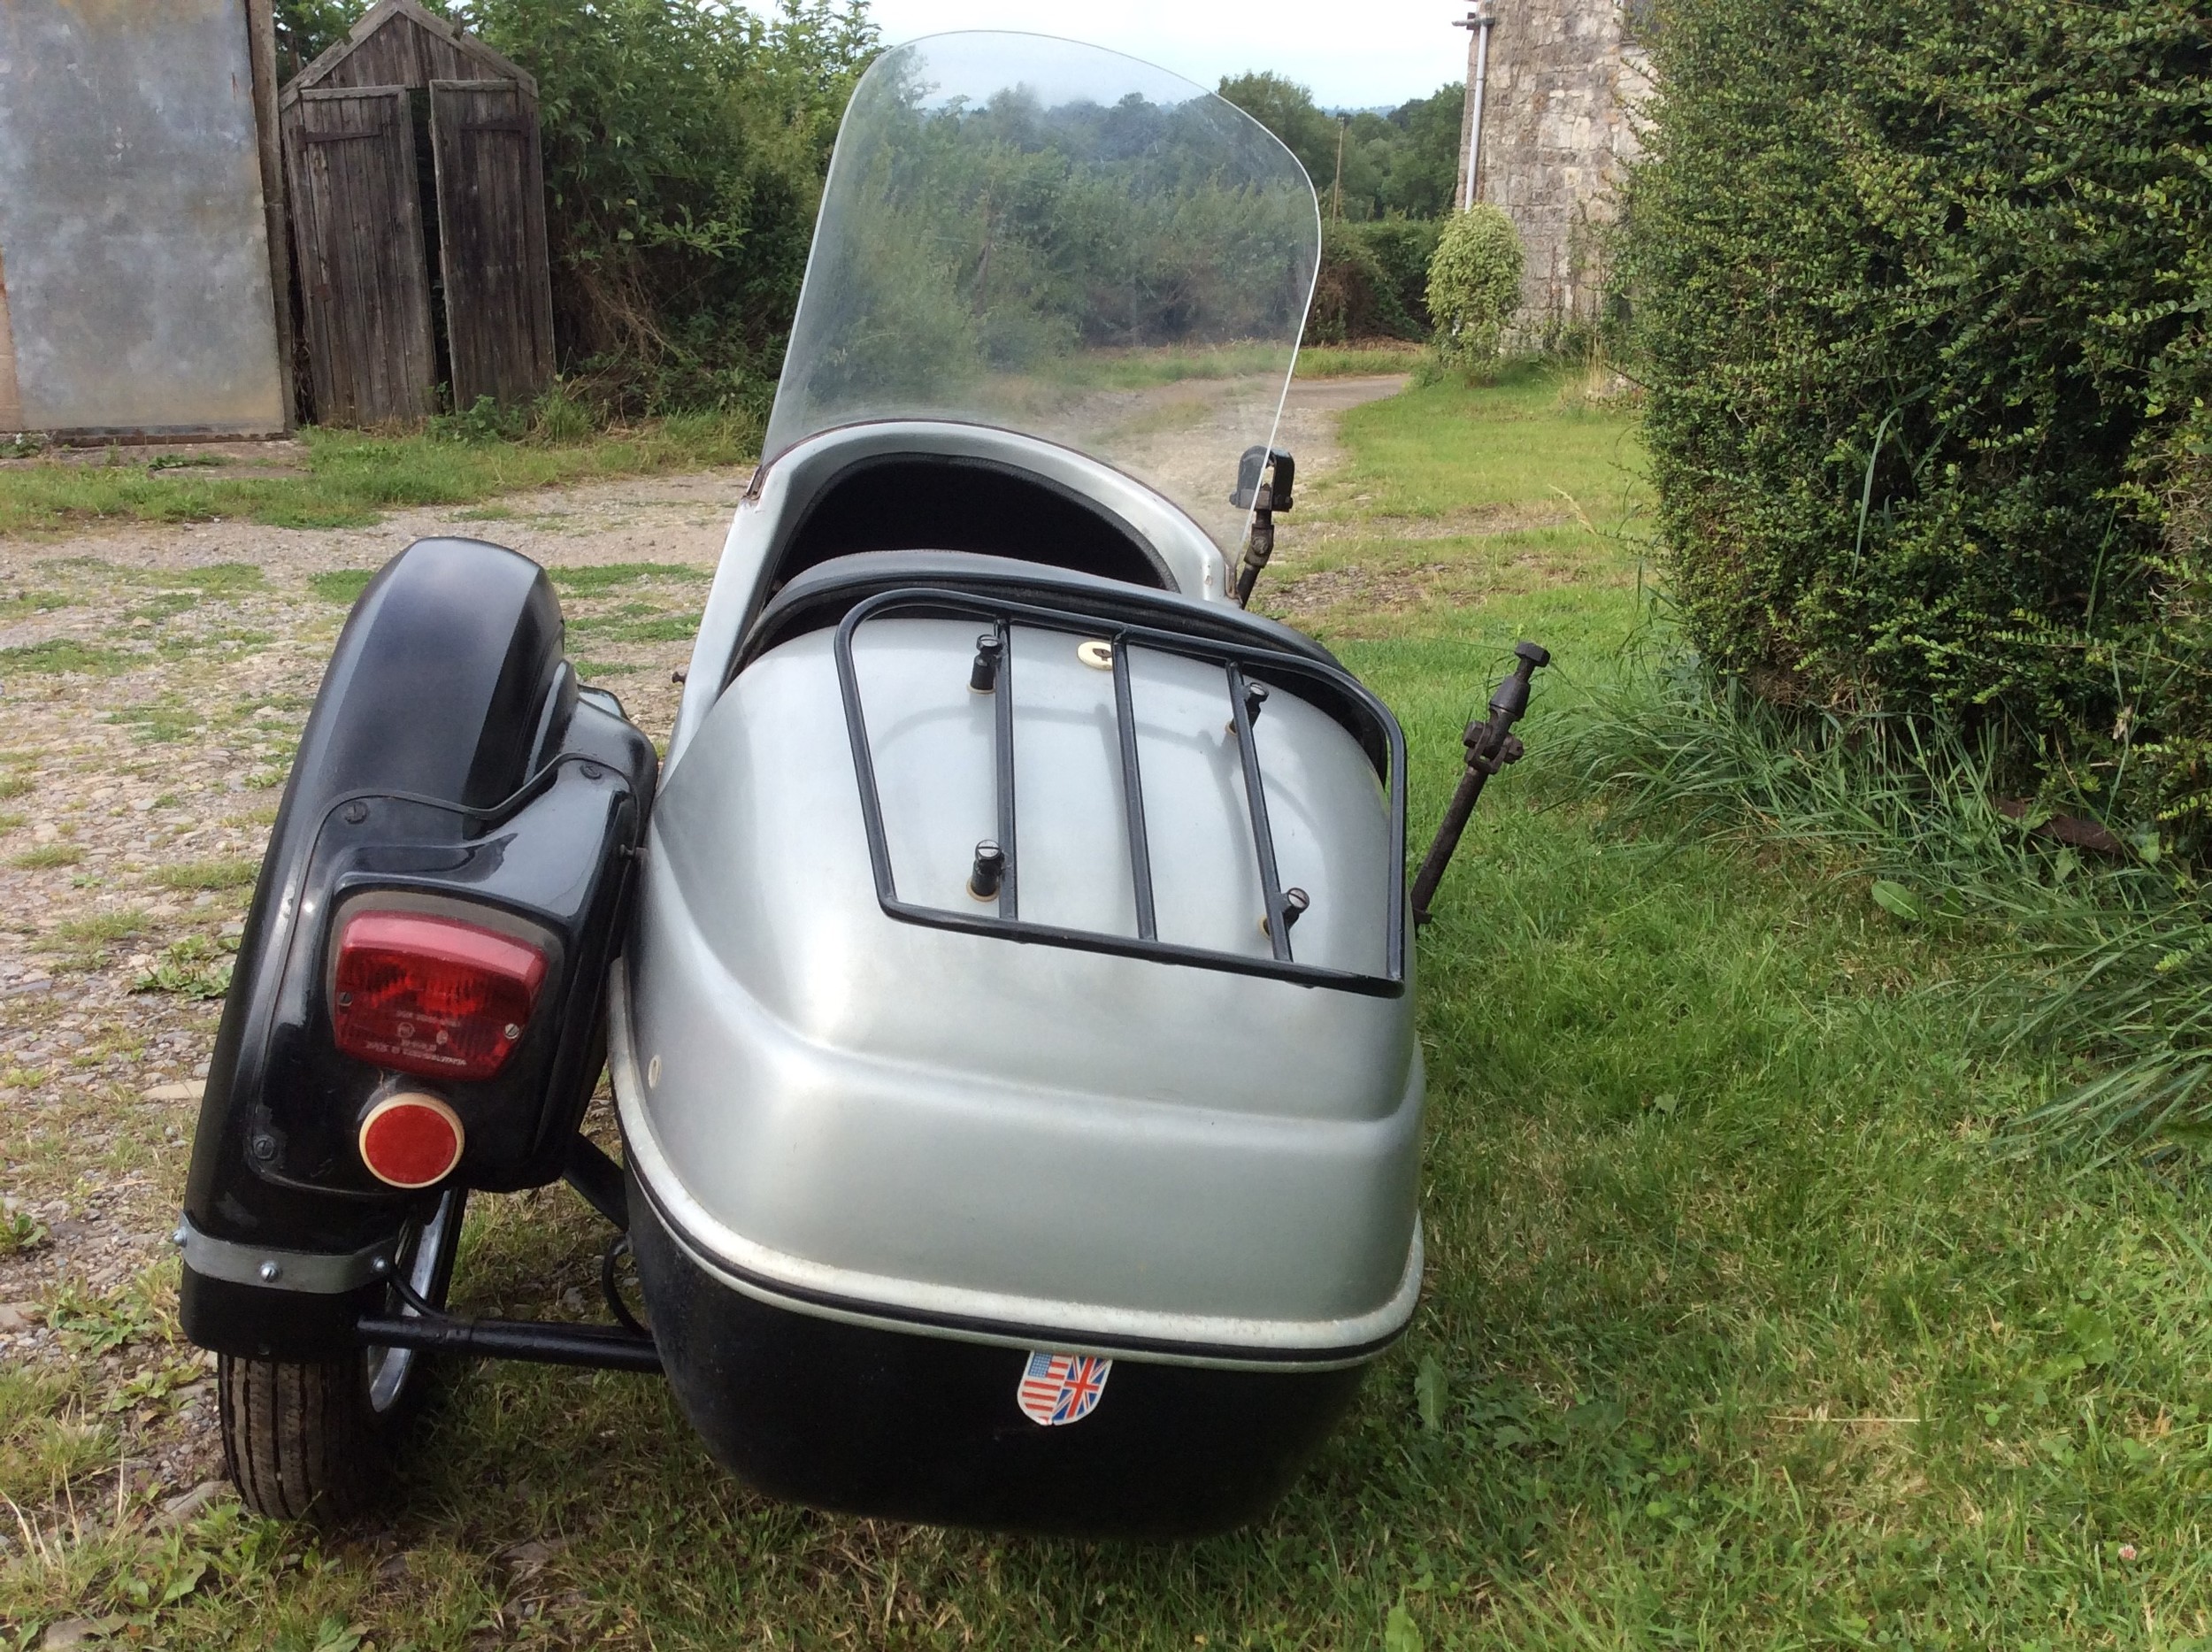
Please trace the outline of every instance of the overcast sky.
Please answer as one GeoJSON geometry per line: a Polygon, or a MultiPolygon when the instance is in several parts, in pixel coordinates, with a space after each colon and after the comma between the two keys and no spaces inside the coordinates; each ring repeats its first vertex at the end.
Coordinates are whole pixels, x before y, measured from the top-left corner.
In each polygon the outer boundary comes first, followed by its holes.
{"type": "Polygon", "coordinates": [[[872,10],[887,44],[953,28],[1009,28],[1057,35],[1120,50],[1164,66],[1210,88],[1222,75],[1268,68],[1308,86],[1323,105],[1356,108],[1402,103],[1464,77],[1468,33],[1451,25],[1470,9],[1449,0],[1111,0],[1088,6],[1041,7],[1033,0],[872,0],[872,10]]]}

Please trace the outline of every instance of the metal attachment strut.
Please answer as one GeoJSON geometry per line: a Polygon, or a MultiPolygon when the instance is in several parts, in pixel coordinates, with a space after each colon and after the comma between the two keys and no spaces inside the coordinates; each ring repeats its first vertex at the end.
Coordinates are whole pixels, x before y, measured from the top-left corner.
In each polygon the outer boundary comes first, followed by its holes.
{"type": "Polygon", "coordinates": [[[1290,452],[1256,445],[1247,449],[1240,457],[1237,486],[1229,501],[1233,506],[1253,511],[1242,562],[1236,577],[1233,595],[1240,608],[1247,605],[1259,573],[1267,566],[1274,547],[1273,512],[1291,510],[1296,462],[1290,452]]]}
{"type": "Polygon", "coordinates": [[[1550,662],[1548,650],[1525,640],[1516,644],[1517,665],[1491,696],[1486,720],[1469,723],[1463,734],[1466,765],[1435,837],[1417,873],[1410,895],[1416,926],[1428,923],[1432,898],[1488,778],[1524,755],[1524,746],[1509,731],[1527,710],[1532,673],[1550,662]]]}

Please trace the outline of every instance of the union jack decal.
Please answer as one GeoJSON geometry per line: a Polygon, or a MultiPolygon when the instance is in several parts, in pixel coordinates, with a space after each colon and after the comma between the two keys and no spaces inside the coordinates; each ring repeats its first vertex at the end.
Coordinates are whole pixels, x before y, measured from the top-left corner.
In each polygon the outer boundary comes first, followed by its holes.
{"type": "Polygon", "coordinates": [[[1090,1414],[1098,1405],[1111,1370],[1111,1359],[1050,1351],[1032,1351],[1018,1387],[1018,1402],[1023,1413],[1036,1424],[1048,1426],[1075,1423],[1090,1414]]]}

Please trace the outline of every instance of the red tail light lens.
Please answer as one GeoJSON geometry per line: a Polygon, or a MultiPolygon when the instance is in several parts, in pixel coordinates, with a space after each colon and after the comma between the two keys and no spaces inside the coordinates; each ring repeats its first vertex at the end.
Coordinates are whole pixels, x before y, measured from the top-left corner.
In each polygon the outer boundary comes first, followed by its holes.
{"type": "Polygon", "coordinates": [[[451,1108],[437,1097],[414,1092],[388,1097],[371,1110],[361,1125],[357,1144],[364,1162],[373,1173],[389,1185],[404,1188],[426,1187],[444,1179],[460,1160],[465,1141],[464,1125],[451,1108]]]}
{"type": "Polygon", "coordinates": [[[340,936],[334,972],[333,1009],[336,1043],[346,1053],[386,1068],[472,1081],[496,1075],[526,1026],[548,967],[544,950],[516,937],[463,921],[417,912],[367,911],[346,918],[340,936]]]}

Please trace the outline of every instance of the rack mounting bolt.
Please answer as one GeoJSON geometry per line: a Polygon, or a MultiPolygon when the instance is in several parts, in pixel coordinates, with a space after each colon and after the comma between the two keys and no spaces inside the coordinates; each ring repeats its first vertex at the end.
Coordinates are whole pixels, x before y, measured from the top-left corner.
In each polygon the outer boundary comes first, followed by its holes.
{"type": "Polygon", "coordinates": [[[995,692],[1005,647],[1004,639],[996,633],[986,633],[976,639],[977,654],[972,670],[970,687],[972,691],[986,694],[995,692]]]}
{"type": "Polygon", "coordinates": [[[996,841],[987,839],[977,843],[968,888],[969,892],[975,899],[986,901],[997,899],[1002,886],[1007,862],[1005,852],[996,841]]]}
{"type": "MultiPolygon", "coordinates": [[[[1286,936],[1311,905],[1310,897],[1303,888],[1294,886],[1282,891],[1281,909],[1286,936]]],[[[1271,926],[1264,917],[1261,923],[1262,934],[1272,936],[1271,926]]]]}
{"type": "MultiPolygon", "coordinates": [[[[1245,720],[1248,725],[1256,725],[1269,697],[1269,691],[1265,685],[1256,682],[1246,682],[1243,690],[1245,720]]],[[[1238,726],[1234,718],[1226,726],[1233,734],[1238,726]]]]}

